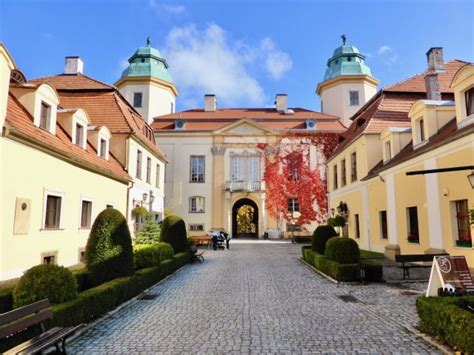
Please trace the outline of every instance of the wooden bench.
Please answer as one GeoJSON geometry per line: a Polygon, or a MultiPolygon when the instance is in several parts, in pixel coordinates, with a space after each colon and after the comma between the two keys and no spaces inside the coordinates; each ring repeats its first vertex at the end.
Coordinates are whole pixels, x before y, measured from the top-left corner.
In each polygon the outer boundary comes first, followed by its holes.
{"type": "Polygon", "coordinates": [[[409,272],[410,268],[424,268],[432,266],[432,264],[427,265],[417,264],[412,264],[415,262],[432,262],[435,256],[446,256],[450,255],[445,253],[443,254],[415,254],[399,255],[395,255],[395,261],[401,263],[402,263],[403,273],[403,279],[410,278],[409,272]]]}
{"type": "Polygon", "coordinates": [[[212,243],[212,239],[211,237],[206,235],[207,236],[193,236],[192,238],[195,244],[198,245],[207,245],[209,249],[212,243]]]}
{"type": "Polygon", "coordinates": [[[193,257],[193,261],[194,261],[196,260],[200,262],[204,261],[204,256],[203,258],[204,251],[198,252],[197,246],[193,244],[193,245],[190,246],[190,249],[193,257]]]}
{"type": "Polygon", "coordinates": [[[17,334],[31,327],[39,325],[41,330],[40,334],[24,342],[5,352],[5,354],[11,354],[24,353],[31,354],[38,353],[54,345],[58,353],[66,354],[65,340],[70,335],[82,326],[82,324],[77,326],[64,328],[56,327],[45,331],[44,321],[52,318],[53,313],[50,307],[49,299],[45,299],[11,311],[6,313],[0,314],[0,340],[4,339],[17,334]]]}

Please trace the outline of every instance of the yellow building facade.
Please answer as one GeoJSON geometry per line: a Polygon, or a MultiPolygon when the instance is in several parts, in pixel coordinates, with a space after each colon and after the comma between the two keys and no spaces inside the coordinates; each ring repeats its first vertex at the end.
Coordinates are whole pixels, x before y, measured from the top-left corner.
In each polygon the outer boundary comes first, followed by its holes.
{"type": "MultiPolygon", "coordinates": [[[[397,254],[416,254],[446,252],[452,255],[464,255],[470,267],[474,268],[473,230],[470,224],[469,210],[474,209],[474,191],[467,177],[474,163],[474,117],[473,113],[474,71],[472,65],[461,61],[442,62],[440,56],[433,58],[443,65],[443,70],[437,71],[430,68],[425,72],[393,86],[382,89],[375,97],[352,118],[353,123],[341,140],[340,144],[328,162],[329,198],[331,207],[335,210],[341,206],[347,221],[346,234],[357,241],[361,248],[385,253],[391,259],[397,254]],[[355,170],[358,174],[355,179],[350,178],[355,170]],[[356,153],[356,163],[350,163],[356,153]],[[436,85],[431,85],[432,80],[436,80],[436,85]]],[[[428,61],[434,51],[428,51],[428,61]]]]}

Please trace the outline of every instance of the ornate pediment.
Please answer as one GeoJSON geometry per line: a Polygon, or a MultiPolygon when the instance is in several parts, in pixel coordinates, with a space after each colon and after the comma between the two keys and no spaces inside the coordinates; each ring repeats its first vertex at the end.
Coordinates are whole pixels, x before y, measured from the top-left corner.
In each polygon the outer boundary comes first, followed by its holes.
{"type": "Polygon", "coordinates": [[[218,131],[218,133],[232,134],[239,135],[262,135],[271,132],[271,131],[262,126],[258,123],[254,121],[245,119],[246,120],[241,120],[223,128],[218,131]]]}

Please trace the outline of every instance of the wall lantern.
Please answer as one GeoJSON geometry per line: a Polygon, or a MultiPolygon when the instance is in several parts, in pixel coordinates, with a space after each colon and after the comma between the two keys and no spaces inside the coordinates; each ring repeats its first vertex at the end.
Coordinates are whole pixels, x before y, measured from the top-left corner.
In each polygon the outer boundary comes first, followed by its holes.
{"type": "Polygon", "coordinates": [[[142,197],[142,201],[145,202],[147,201],[148,195],[147,193],[143,193],[142,197]]]}
{"type": "Polygon", "coordinates": [[[337,207],[337,210],[339,214],[346,215],[348,214],[348,208],[346,203],[341,201],[337,207]]]}
{"type": "Polygon", "coordinates": [[[472,187],[474,190],[474,170],[470,172],[472,173],[466,177],[468,178],[468,179],[471,185],[471,189],[472,187]]]}

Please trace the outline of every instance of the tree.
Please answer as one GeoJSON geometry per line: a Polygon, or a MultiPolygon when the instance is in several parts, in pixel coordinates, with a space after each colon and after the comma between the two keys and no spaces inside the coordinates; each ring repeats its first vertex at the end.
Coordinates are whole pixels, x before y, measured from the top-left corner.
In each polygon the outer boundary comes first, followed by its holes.
{"type": "Polygon", "coordinates": [[[159,224],[155,223],[156,215],[155,213],[147,213],[144,224],[136,236],[135,241],[136,244],[154,244],[159,242],[161,229],[159,224]]]}

